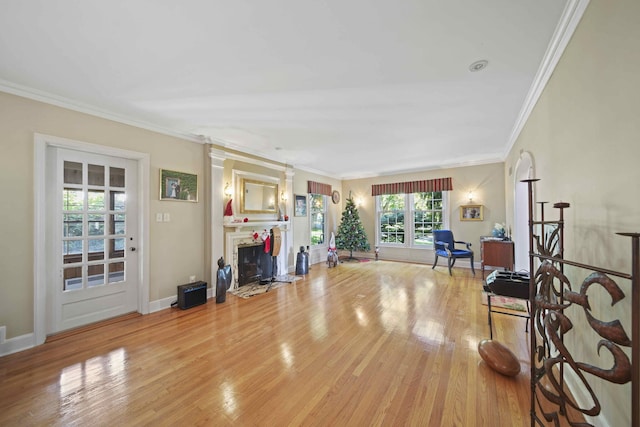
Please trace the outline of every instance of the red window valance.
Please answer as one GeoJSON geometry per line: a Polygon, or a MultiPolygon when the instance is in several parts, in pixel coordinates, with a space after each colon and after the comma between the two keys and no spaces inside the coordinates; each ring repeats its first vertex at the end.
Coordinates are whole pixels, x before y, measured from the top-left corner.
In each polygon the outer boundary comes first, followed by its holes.
{"type": "Polygon", "coordinates": [[[453,190],[451,177],[443,178],[427,180],[382,184],[372,185],[372,196],[395,194],[409,194],[413,193],[426,192],[449,191],[453,190]]]}
{"type": "Polygon", "coordinates": [[[332,188],[331,185],[312,181],[308,181],[308,193],[311,194],[320,194],[330,196],[332,192],[332,188]]]}

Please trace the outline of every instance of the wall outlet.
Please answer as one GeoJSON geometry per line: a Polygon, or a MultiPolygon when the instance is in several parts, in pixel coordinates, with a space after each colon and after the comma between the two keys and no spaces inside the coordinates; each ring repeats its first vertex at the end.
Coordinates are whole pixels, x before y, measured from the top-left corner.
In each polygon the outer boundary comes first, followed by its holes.
{"type": "Polygon", "coordinates": [[[164,213],[163,216],[163,221],[166,222],[170,222],[170,214],[168,213],[164,213]]]}
{"type": "Polygon", "coordinates": [[[189,277],[189,282],[192,283],[196,281],[196,276],[194,275],[190,276],[189,277]]]}
{"type": "Polygon", "coordinates": [[[163,222],[163,214],[161,213],[156,213],[156,221],[159,222],[163,222]]]}

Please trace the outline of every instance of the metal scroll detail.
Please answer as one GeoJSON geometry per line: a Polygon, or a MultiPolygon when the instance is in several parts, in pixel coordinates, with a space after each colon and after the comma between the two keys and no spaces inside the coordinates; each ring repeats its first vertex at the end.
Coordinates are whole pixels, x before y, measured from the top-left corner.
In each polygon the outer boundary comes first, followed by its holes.
{"type": "MultiPolygon", "coordinates": [[[[538,337],[540,341],[535,350],[535,387],[536,403],[545,420],[550,422],[564,416],[571,425],[584,425],[581,420],[572,420],[570,414],[576,411],[585,415],[596,416],[601,410],[600,402],[584,373],[588,373],[611,382],[621,384],[631,381],[631,361],[621,348],[631,346],[631,341],[618,320],[606,322],[595,318],[591,313],[587,293],[588,288],[595,285],[602,286],[611,297],[613,306],[625,297],[616,283],[606,275],[594,272],[584,280],[578,293],[572,290],[571,284],[565,275],[549,261],[543,261],[535,275],[535,281],[538,291],[535,300],[533,316],[538,337]],[[613,366],[607,369],[576,361],[564,343],[564,338],[574,327],[573,321],[565,313],[571,305],[580,305],[588,324],[602,339],[596,342],[598,353],[604,349],[610,352],[614,361],[613,366]],[[571,369],[580,382],[580,386],[589,392],[591,407],[581,407],[568,392],[562,378],[557,374],[567,369],[571,369]],[[541,397],[555,404],[556,408],[551,410],[540,401],[541,397]],[[569,412],[568,407],[575,409],[569,412]]],[[[538,419],[539,425],[545,425],[538,419]]]]}
{"type": "MultiPolygon", "coordinates": [[[[563,259],[563,239],[564,230],[563,209],[568,208],[569,204],[561,203],[553,206],[560,209],[560,221],[544,221],[544,204],[542,204],[541,221],[533,221],[532,194],[533,180],[528,180],[529,185],[530,263],[531,270],[536,272],[531,278],[530,299],[532,303],[531,330],[531,426],[560,425],[581,426],[592,426],[584,420],[584,416],[598,416],[602,411],[601,403],[593,388],[593,376],[617,384],[632,382],[632,403],[638,400],[638,330],[633,330],[630,338],[619,320],[601,320],[594,315],[589,300],[589,293],[610,297],[612,307],[621,302],[631,303],[612,276],[632,280],[632,302],[638,301],[638,243],[640,234],[634,233],[624,234],[632,238],[633,274],[620,273],[570,261],[563,259]],[[610,366],[597,366],[577,360],[565,343],[565,338],[576,332],[574,325],[582,330],[591,329],[600,337],[591,344],[602,360],[614,360],[610,366]],[[575,288],[563,270],[567,264],[588,272],[579,287],[575,288]],[[588,396],[587,403],[578,404],[565,383],[565,373],[572,371],[572,387],[579,387],[588,396]],[[624,347],[631,348],[632,359],[625,353],[624,347]],[[605,358],[603,352],[610,353],[605,358]]],[[[638,410],[633,403],[631,417],[633,425],[638,425],[638,410]]],[[[636,328],[638,318],[631,320],[632,328],[636,328]]]]}

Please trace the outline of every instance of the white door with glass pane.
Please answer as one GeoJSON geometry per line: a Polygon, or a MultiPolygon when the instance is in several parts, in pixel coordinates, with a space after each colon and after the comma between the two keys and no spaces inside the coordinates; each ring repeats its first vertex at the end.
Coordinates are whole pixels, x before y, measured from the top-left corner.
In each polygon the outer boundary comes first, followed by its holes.
{"type": "Polygon", "coordinates": [[[122,158],[92,154],[58,148],[56,159],[56,189],[57,233],[60,251],[58,258],[59,278],[51,289],[52,303],[51,312],[53,321],[49,333],[57,332],[136,311],[138,306],[138,264],[136,247],[137,235],[137,162],[122,158]]]}

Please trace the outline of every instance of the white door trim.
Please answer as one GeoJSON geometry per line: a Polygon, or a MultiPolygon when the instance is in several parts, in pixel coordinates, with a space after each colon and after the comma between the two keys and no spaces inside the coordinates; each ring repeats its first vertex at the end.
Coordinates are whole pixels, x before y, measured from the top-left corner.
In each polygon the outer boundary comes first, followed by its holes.
{"type": "Polygon", "coordinates": [[[46,340],[47,304],[47,273],[48,259],[45,242],[46,228],[46,173],[47,147],[55,147],[135,160],[138,164],[138,221],[139,225],[138,264],[138,311],[142,314],[147,314],[149,310],[149,256],[148,252],[149,244],[149,180],[150,158],[149,154],[94,144],[42,134],[34,133],[34,308],[34,346],[42,344],[46,340]]]}
{"type": "Polygon", "coordinates": [[[533,156],[528,152],[522,152],[517,162],[513,176],[514,223],[515,261],[515,271],[525,270],[529,271],[529,243],[528,212],[529,214],[527,185],[519,181],[534,178],[534,163],[533,156]]]}

